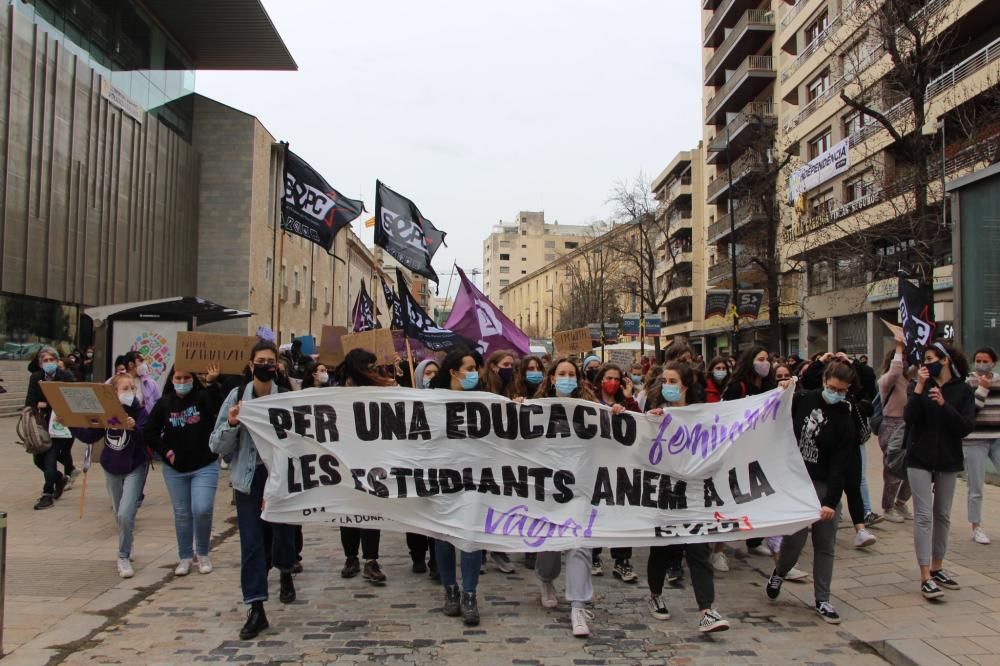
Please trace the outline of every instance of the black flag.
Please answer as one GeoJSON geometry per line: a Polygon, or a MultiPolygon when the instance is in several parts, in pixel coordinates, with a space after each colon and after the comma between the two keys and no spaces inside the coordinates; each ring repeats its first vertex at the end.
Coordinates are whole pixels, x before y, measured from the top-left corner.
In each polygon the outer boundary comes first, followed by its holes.
{"type": "Polygon", "coordinates": [[[918,365],[922,364],[924,350],[933,342],[936,329],[934,318],[933,303],[928,290],[921,289],[907,279],[905,274],[900,272],[898,277],[899,315],[905,338],[907,359],[912,364],[918,365]]]}
{"type": "Polygon", "coordinates": [[[353,332],[356,333],[373,329],[377,327],[374,315],[374,303],[368,294],[364,279],[361,279],[361,287],[354,307],[353,318],[353,332]]]}
{"type": "Polygon", "coordinates": [[[448,329],[440,328],[434,321],[413,298],[399,269],[397,268],[398,295],[401,307],[403,329],[407,337],[418,340],[428,348],[435,351],[448,350],[458,347],[476,348],[474,343],[448,329]]]}
{"type": "Polygon", "coordinates": [[[444,241],[445,233],[439,230],[428,220],[424,218],[414,203],[377,181],[376,185],[375,224],[374,244],[383,248],[409,270],[439,283],[438,277],[431,264],[433,255],[444,241]]]}
{"type": "Polygon", "coordinates": [[[346,198],[329,185],[322,176],[307,163],[286,148],[284,172],[284,194],[281,206],[281,228],[285,231],[301,236],[331,252],[336,234],[365,210],[363,201],[346,198]]]}
{"type": "Polygon", "coordinates": [[[390,326],[390,330],[401,330],[403,326],[401,314],[401,303],[399,297],[395,294],[390,286],[386,282],[384,277],[380,275],[381,282],[385,299],[388,306],[392,314],[392,318],[390,326]]]}

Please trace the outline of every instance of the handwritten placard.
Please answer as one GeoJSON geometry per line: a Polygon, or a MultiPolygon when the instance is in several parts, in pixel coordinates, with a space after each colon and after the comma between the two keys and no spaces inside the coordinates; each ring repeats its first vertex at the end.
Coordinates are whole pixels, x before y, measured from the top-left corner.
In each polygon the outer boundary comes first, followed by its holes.
{"type": "Polygon", "coordinates": [[[251,351],[258,339],[253,336],[246,336],[182,331],[178,333],[175,360],[176,369],[188,372],[207,372],[212,365],[217,365],[222,374],[240,374],[249,364],[251,351]]]}
{"type": "Polygon", "coordinates": [[[318,361],[328,367],[339,365],[343,360],[345,354],[342,343],[342,338],[347,335],[347,328],[343,326],[324,325],[321,334],[318,361]]]}
{"type": "Polygon", "coordinates": [[[116,389],[111,384],[64,382],[40,382],[40,386],[48,402],[64,426],[82,428],[126,428],[128,416],[117,397],[116,389]]]}
{"type": "Polygon", "coordinates": [[[584,327],[554,333],[554,345],[556,350],[561,354],[567,354],[590,351],[592,347],[590,328],[584,327]]]}
{"type": "Polygon", "coordinates": [[[396,354],[391,329],[373,329],[373,330],[342,336],[341,341],[344,356],[353,349],[362,349],[372,352],[377,358],[376,364],[385,365],[394,363],[396,354]]]}

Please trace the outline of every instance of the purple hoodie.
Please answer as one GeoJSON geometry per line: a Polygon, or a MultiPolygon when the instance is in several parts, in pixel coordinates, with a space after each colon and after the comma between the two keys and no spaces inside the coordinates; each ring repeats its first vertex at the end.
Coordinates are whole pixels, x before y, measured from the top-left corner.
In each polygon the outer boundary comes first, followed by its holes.
{"type": "Polygon", "coordinates": [[[101,453],[100,462],[107,473],[118,475],[126,475],[150,461],[142,432],[147,416],[142,406],[135,400],[132,406],[125,407],[125,412],[137,422],[134,430],[71,428],[73,435],[82,442],[90,444],[104,438],[105,444],[101,453]]]}

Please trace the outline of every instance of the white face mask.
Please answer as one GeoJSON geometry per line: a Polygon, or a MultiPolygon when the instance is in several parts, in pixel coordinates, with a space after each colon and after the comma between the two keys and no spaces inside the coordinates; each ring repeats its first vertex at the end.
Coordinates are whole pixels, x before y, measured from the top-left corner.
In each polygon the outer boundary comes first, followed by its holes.
{"type": "Polygon", "coordinates": [[[326,385],[329,380],[329,375],[325,372],[315,374],[315,379],[318,385],[326,385]]]}
{"type": "Polygon", "coordinates": [[[135,394],[132,392],[124,392],[118,394],[118,398],[121,404],[125,406],[131,406],[135,399],[135,394]]]}
{"type": "Polygon", "coordinates": [[[148,376],[149,372],[148,367],[146,363],[140,363],[136,368],[136,372],[139,377],[148,376]]]}

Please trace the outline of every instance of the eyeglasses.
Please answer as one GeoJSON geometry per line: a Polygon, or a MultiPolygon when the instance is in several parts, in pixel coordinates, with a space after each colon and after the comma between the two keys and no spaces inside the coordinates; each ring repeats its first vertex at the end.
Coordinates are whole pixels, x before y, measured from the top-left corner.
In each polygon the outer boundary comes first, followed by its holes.
{"type": "Polygon", "coordinates": [[[272,361],[255,361],[254,364],[255,367],[264,367],[272,369],[276,368],[277,364],[272,361]]]}

